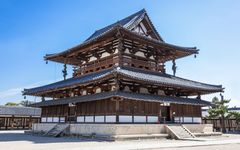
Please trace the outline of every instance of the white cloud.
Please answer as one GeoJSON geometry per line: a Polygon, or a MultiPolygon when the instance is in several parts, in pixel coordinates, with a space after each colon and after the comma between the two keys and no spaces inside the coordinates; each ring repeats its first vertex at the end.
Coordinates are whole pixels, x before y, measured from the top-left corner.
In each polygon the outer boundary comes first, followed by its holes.
{"type": "MultiPolygon", "coordinates": [[[[25,88],[31,88],[35,87],[40,86],[54,82],[53,80],[48,80],[50,81],[43,81],[36,83],[32,84],[19,87],[17,87],[1,91],[0,92],[0,105],[3,105],[8,102],[21,102],[19,101],[23,100],[22,92],[24,89],[25,88]]],[[[37,100],[33,97],[28,97],[28,100],[37,100]]]]}

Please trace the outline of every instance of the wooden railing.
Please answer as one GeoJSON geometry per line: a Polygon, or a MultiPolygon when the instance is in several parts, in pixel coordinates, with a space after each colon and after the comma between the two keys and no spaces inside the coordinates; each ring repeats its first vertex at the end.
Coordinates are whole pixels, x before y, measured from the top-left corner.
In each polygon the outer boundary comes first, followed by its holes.
{"type": "Polygon", "coordinates": [[[124,57],[122,61],[123,61],[123,65],[125,66],[129,66],[139,68],[153,71],[157,71],[164,72],[164,66],[163,66],[158,65],[157,67],[156,63],[150,61],[146,61],[137,59],[124,57]]]}
{"type": "Polygon", "coordinates": [[[110,68],[115,64],[119,63],[119,57],[117,55],[113,55],[111,56],[107,56],[109,57],[102,58],[99,60],[95,60],[85,64],[80,67],[82,68],[79,68],[76,72],[75,76],[78,76],[86,74],[93,72],[95,72],[105,69],[110,68]]]}
{"type": "Polygon", "coordinates": [[[143,60],[132,58],[127,57],[123,56],[121,60],[117,54],[116,54],[102,58],[101,59],[92,61],[84,64],[75,72],[74,76],[79,76],[94,72],[95,72],[109,68],[113,67],[116,64],[122,63],[124,67],[125,66],[126,66],[138,68],[146,70],[156,71],[161,72],[165,72],[164,66],[162,65],[156,65],[156,63],[151,61],[143,60]]]}

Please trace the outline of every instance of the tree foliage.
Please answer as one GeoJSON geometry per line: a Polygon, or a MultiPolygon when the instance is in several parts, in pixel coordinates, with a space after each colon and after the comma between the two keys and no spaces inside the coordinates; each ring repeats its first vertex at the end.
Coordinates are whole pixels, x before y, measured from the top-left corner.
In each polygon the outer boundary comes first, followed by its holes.
{"type": "Polygon", "coordinates": [[[229,100],[225,100],[221,94],[220,93],[221,97],[221,100],[220,100],[216,97],[215,96],[212,100],[213,106],[208,110],[209,116],[209,118],[220,118],[221,122],[221,126],[222,132],[226,133],[225,120],[228,116],[228,106],[227,104],[231,101],[229,100]]]}
{"type": "Polygon", "coordinates": [[[216,97],[215,96],[212,100],[213,106],[208,110],[209,116],[209,118],[215,118],[224,117],[228,117],[228,107],[230,106],[226,105],[231,101],[229,100],[220,100],[216,97]]]}
{"type": "Polygon", "coordinates": [[[237,119],[236,120],[236,122],[239,126],[240,120],[240,112],[232,111],[233,112],[229,112],[228,117],[229,118],[237,119]]]}
{"type": "Polygon", "coordinates": [[[22,101],[20,103],[12,102],[8,102],[4,105],[7,106],[25,106],[26,107],[34,103],[34,102],[26,100],[22,101]]]}
{"type": "Polygon", "coordinates": [[[18,103],[12,102],[8,102],[4,105],[7,106],[18,106],[18,103]]]}

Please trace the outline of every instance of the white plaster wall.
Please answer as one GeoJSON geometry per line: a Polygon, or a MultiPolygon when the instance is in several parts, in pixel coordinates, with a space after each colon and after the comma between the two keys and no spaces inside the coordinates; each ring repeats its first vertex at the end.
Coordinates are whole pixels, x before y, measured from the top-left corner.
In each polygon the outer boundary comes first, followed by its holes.
{"type": "Polygon", "coordinates": [[[85,116],[85,122],[94,122],[94,116],[85,116]]]}
{"type": "Polygon", "coordinates": [[[51,117],[47,117],[47,122],[53,122],[53,118],[51,117]]]}
{"type": "Polygon", "coordinates": [[[46,122],[47,120],[47,118],[46,117],[42,117],[41,120],[41,122],[46,122]]]}
{"type": "Polygon", "coordinates": [[[116,116],[106,116],[106,122],[108,123],[112,123],[116,122],[116,116]]]}
{"type": "Polygon", "coordinates": [[[147,116],[147,122],[150,123],[154,123],[158,122],[158,116],[147,116]]]}
{"type": "Polygon", "coordinates": [[[84,116],[78,116],[77,118],[77,122],[84,122],[84,116]]]}
{"type": "Polygon", "coordinates": [[[145,123],[146,121],[146,116],[134,116],[134,122],[137,123],[145,123]]]}
{"type": "Polygon", "coordinates": [[[147,88],[140,88],[140,93],[149,94],[149,93],[147,88]]]}
{"type": "Polygon", "coordinates": [[[65,117],[60,117],[60,122],[63,123],[65,122],[65,117]]]}
{"type": "Polygon", "coordinates": [[[193,118],[191,117],[183,117],[183,122],[186,123],[192,123],[193,122],[193,118]]]}
{"type": "Polygon", "coordinates": [[[120,115],[119,118],[119,122],[127,122],[125,123],[129,122],[132,122],[132,116],[124,116],[120,115]]]}
{"type": "Polygon", "coordinates": [[[145,56],[143,52],[139,52],[139,51],[134,54],[137,56],[144,57],[145,59],[145,56]]]}
{"type": "Polygon", "coordinates": [[[193,122],[196,123],[201,123],[202,122],[202,118],[200,117],[193,117],[193,122]]]}
{"type": "Polygon", "coordinates": [[[103,123],[104,121],[104,116],[95,116],[95,122],[99,123],[103,123]]]}
{"type": "Polygon", "coordinates": [[[111,55],[107,52],[105,52],[103,53],[102,54],[101,58],[103,58],[111,55]]]}
{"type": "Polygon", "coordinates": [[[53,122],[59,122],[59,118],[57,117],[53,117],[53,122]]]}

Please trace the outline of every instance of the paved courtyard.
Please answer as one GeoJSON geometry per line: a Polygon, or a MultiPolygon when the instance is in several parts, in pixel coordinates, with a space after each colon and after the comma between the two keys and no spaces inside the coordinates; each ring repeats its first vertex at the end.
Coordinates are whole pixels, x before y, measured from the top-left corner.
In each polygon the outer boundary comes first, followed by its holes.
{"type": "Polygon", "coordinates": [[[87,149],[92,150],[96,149],[99,150],[105,149],[109,150],[112,149],[116,150],[131,149],[131,150],[138,149],[151,149],[156,150],[154,149],[175,150],[203,150],[201,149],[220,150],[235,150],[240,149],[240,135],[233,135],[227,134],[220,137],[206,137],[204,141],[187,141],[167,140],[163,139],[159,140],[145,140],[123,141],[111,142],[92,140],[86,140],[74,138],[57,138],[45,137],[26,135],[21,131],[0,131],[0,150],[54,150],[52,149],[59,150],[83,150],[87,149]]]}

